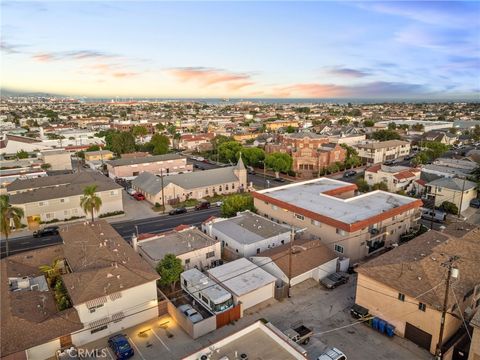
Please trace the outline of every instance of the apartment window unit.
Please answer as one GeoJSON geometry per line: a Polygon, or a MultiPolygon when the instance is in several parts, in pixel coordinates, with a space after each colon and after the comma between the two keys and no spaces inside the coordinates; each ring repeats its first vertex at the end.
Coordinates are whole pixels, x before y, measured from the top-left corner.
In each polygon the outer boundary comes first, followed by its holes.
{"type": "Polygon", "coordinates": [[[339,253],[343,253],[342,254],[344,253],[344,249],[343,246],[336,244],[334,246],[334,250],[339,253]]]}
{"type": "Polygon", "coordinates": [[[235,189],[235,185],[236,184],[232,183],[232,190],[235,189]]]}
{"type": "Polygon", "coordinates": [[[294,214],[295,218],[296,218],[303,221],[304,220],[304,216],[300,214],[295,214],[297,213],[294,214]]]}
{"type": "Polygon", "coordinates": [[[39,208],[40,207],[47,206],[48,204],[48,202],[42,202],[44,201],[38,203],[39,208]]]}
{"type": "Polygon", "coordinates": [[[312,219],[311,222],[311,224],[315,226],[319,226],[319,227],[321,226],[321,222],[312,219]]]}
{"type": "Polygon", "coordinates": [[[422,303],[419,303],[418,305],[418,309],[425,312],[426,310],[426,304],[422,303]]]}
{"type": "Polygon", "coordinates": [[[207,259],[213,257],[215,257],[215,251],[211,251],[211,252],[206,253],[206,257],[207,259]]]}
{"type": "Polygon", "coordinates": [[[401,293],[398,293],[398,299],[401,301],[405,301],[405,294],[401,293]]]}
{"type": "Polygon", "coordinates": [[[187,264],[185,265],[190,264],[190,259],[185,259],[185,264],[187,264]]]}
{"type": "Polygon", "coordinates": [[[346,231],[341,229],[338,229],[337,227],[336,232],[338,234],[344,236],[346,235],[346,231]]]}
{"type": "Polygon", "coordinates": [[[116,190],[112,190],[111,192],[110,190],[110,196],[114,196],[117,195],[117,191],[116,190]]]}
{"type": "Polygon", "coordinates": [[[60,198],[60,203],[65,203],[69,202],[69,199],[67,198],[62,198],[61,200],[60,198]]]}
{"type": "Polygon", "coordinates": [[[228,191],[229,190],[229,186],[227,183],[225,186],[225,190],[228,191]]]}
{"type": "Polygon", "coordinates": [[[54,213],[46,213],[45,216],[46,219],[52,219],[54,217],[54,213]]]}

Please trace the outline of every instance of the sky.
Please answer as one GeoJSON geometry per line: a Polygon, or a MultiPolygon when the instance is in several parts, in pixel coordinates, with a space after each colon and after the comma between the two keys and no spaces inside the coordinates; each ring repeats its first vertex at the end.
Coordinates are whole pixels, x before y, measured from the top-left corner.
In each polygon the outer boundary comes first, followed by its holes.
{"type": "Polygon", "coordinates": [[[372,2],[336,2],[316,1],[304,2],[246,1],[242,2],[84,1],[1,1],[1,88],[10,90],[44,92],[74,96],[99,97],[235,98],[350,98],[373,99],[453,99],[480,100],[480,2],[412,2],[404,1],[372,2]]]}

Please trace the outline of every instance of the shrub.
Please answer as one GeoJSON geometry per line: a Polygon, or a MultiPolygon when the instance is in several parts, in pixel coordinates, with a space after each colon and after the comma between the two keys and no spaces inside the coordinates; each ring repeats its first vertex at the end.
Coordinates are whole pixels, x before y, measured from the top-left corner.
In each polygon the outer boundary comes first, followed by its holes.
{"type": "Polygon", "coordinates": [[[99,218],[103,218],[112,216],[124,214],[126,212],[122,211],[113,211],[115,212],[110,212],[104,213],[99,215],[99,218]]]}
{"type": "Polygon", "coordinates": [[[448,201],[444,201],[441,205],[441,209],[446,212],[450,214],[458,214],[459,210],[456,204],[453,203],[448,201]]]}

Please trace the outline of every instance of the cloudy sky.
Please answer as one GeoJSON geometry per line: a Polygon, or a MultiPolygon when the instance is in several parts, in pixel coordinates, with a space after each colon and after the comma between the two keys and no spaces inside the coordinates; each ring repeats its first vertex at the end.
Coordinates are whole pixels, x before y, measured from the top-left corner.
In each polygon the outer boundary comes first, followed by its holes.
{"type": "Polygon", "coordinates": [[[88,2],[58,1],[51,2],[1,1],[1,75],[3,88],[27,91],[39,91],[81,96],[132,97],[231,97],[337,98],[434,99],[439,98],[478,99],[480,95],[480,2],[474,2],[312,2],[232,2],[92,1],[88,2]]]}

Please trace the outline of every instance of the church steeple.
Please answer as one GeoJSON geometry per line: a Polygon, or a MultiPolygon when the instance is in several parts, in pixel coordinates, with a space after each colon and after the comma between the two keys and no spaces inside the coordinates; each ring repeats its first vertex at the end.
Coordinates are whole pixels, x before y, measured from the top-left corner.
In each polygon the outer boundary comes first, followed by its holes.
{"type": "Polygon", "coordinates": [[[244,164],[242,159],[242,155],[240,151],[239,158],[239,159],[237,163],[237,169],[240,170],[246,170],[246,168],[244,164]]]}

